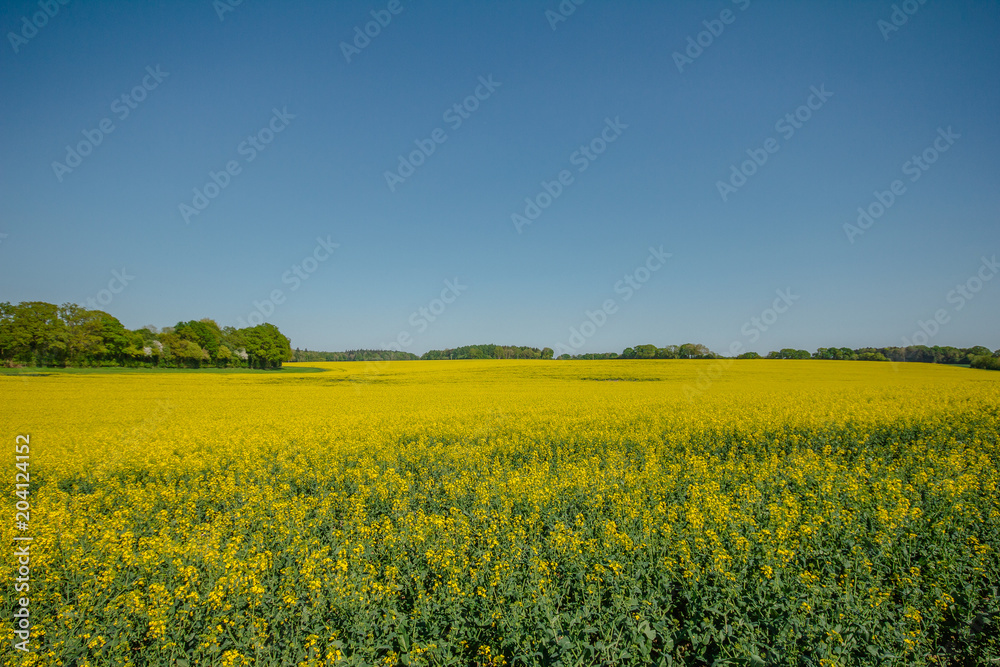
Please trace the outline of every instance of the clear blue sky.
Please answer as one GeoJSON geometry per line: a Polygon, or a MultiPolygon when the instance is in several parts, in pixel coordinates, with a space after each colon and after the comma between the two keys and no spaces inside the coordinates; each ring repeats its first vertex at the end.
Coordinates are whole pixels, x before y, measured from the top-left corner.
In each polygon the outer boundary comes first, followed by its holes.
{"type": "Polygon", "coordinates": [[[407,2],[323,2],[245,0],[226,12],[210,0],[137,3],[53,0],[49,18],[36,2],[4,1],[0,14],[0,301],[95,302],[131,328],[209,317],[227,326],[267,315],[300,348],[334,350],[384,346],[405,332],[408,352],[486,342],[556,347],[610,299],[614,312],[580,334],[574,352],[618,351],[632,344],[701,342],[722,353],[735,341],[761,353],[785,347],[900,345],[940,310],[945,314],[929,344],[1000,347],[1000,276],[980,259],[1000,253],[1000,124],[1000,6],[995,2],[915,2],[905,20],[886,2],[604,2],[589,0],[557,22],[558,2],[407,2]],[[511,219],[565,170],[562,192],[529,225],[511,219]],[[898,179],[896,200],[859,235],[844,229],[898,179]],[[181,212],[231,160],[237,174],[195,215],[181,212]],[[436,148],[410,176],[386,183],[417,140],[436,148]],[[724,199],[718,184],[750,156],[768,159],[724,199]],[[344,47],[375,18],[368,42],[344,55],[344,47]],[[786,288],[796,299],[780,314],[766,312],[786,288]],[[627,299],[625,276],[647,281],[627,299]],[[465,290],[436,302],[455,278],[465,290]],[[906,164],[927,149],[934,164],[906,164]],[[605,151],[591,159],[576,151],[590,145],[605,151]],[[662,246],[668,260],[648,260],[662,246]],[[66,156],[83,142],[84,157],[66,156]],[[264,304],[279,289],[281,304],[264,304]],[[340,245],[325,251],[316,239],[340,245]]]}

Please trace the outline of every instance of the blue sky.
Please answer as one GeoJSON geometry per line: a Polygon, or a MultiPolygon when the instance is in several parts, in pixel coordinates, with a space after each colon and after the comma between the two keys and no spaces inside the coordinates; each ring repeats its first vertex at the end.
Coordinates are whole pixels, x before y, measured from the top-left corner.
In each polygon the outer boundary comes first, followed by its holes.
{"type": "Polygon", "coordinates": [[[38,2],[4,2],[0,11],[0,235],[0,301],[95,302],[131,328],[212,316],[222,325],[273,321],[300,348],[333,350],[384,347],[402,336],[410,352],[484,342],[564,347],[574,352],[618,351],[631,344],[701,342],[722,353],[735,343],[760,352],[787,347],[900,345],[938,314],[927,344],[1000,347],[1000,280],[990,259],[1000,251],[1000,133],[996,118],[1000,100],[1000,5],[992,2],[823,2],[607,2],[561,3],[361,2],[113,2],[52,0],[48,17],[38,2]],[[861,207],[879,213],[878,193],[886,205],[879,216],[852,231],[861,207]],[[526,215],[527,199],[547,206],[528,224],[526,215]],[[933,164],[911,162],[926,152],[933,164]]]}

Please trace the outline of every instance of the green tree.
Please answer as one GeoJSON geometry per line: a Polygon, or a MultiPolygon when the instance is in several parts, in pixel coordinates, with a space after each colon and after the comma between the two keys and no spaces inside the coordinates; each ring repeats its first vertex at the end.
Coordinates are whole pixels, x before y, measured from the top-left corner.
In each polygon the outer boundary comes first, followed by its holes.
{"type": "Polygon", "coordinates": [[[60,309],[59,314],[66,326],[66,359],[69,363],[76,364],[86,363],[100,358],[106,351],[102,338],[103,329],[102,322],[95,312],[86,309],[74,304],[66,303],[60,309]]]}
{"type": "Polygon", "coordinates": [[[966,354],[966,359],[970,359],[970,361],[972,357],[984,356],[988,357],[992,355],[991,351],[987,348],[983,346],[975,346],[962,351],[966,354]]]}
{"type": "Polygon", "coordinates": [[[179,322],[174,328],[174,332],[182,338],[196,343],[208,352],[210,357],[214,360],[223,341],[223,332],[214,320],[206,318],[198,321],[179,322]]]}
{"type": "Polygon", "coordinates": [[[125,355],[124,351],[130,344],[131,339],[127,330],[118,319],[103,311],[92,311],[98,321],[102,343],[104,349],[103,356],[104,360],[121,362],[125,355]]]}
{"type": "Polygon", "coordinates": [[[277,327],[269,323],[239,330],[242,337],[250,366],[256,368],[280,368],[283,362],[291,359],[292,353],[290,342],[288,338],[281,334],[277,327]]]}
{"type": "Polygon", "coordinates": [[[67,349],[67,333],[65,324],[59,316],[59,308],[53,304],[42,302],[22,302],[13,308],[13,318],[12,325],[16,331],[14,339],[15,358],[38,366],[55,365],[64,365],[67,349]]]}
{"type": "Polygon", "coordinates": [[[215,359],[217,366],[221,367],[225,367],[229,365],[233,359],[233,355],[230,349],[225,345],[220,345],[217,351],[215,359]]]}
{"type": "Polygon", "coordinates": [[[703,344],[685,343],[680,346],[677,350],[678,358],[709,358],[715,355],[703,344]]]}
{"type": "Polygon", "coordinates": [[[209,361],[209,356],[207,351],[202,348],[196,343],[189,340],[180,339],[172,349],[173,354],[176,361],[179,366],[185,366],[193,368],[199,368],[205,362],[209,361]]]}
{"type": "Polygon", "coordinates": [[[650,359],[655,358],[657,350],[656,346],[651,344],[637,345],[634,349],[635,358],[640,359],[650,359]]]}
{"type": "Polygon", "coordinates": [[[973,356],[970,361],[970,365],[972,368],[989,370],[1000,370],[1000,358],[990,355],[982,355],[980,356],[973,356]]]}

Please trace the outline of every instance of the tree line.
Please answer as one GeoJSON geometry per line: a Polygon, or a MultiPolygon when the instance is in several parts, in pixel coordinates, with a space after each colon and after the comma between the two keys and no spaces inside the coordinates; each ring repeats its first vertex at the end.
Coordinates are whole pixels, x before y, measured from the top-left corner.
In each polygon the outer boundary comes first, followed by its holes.
{"type": "Polygon", "coordinates": [[[421,360],[462,359],[552,359],[554,351],[548,347],[540,349],[535,347],[510,345],[480,344],[440,350],[430,350],[421,356],[421,360]]]}
{"type": "MultiPolygon", "coordinates": [[[[1000,362],[1000,349],[993,352],[983,346],[960,348],[949,346],[934,346],[918,345],[906,347],[867,347],[854,349],[845,347],[820,347],[814,353],[801,349],[786,348],[770,352],[764,357],[755,352],[748,352],[738,355],[737,359],[809,359],[912,362],[954,364],[966,364],[978,368],[992,368],[1000,362]]],[[[700,344],[686,343],[681,345],[670,345],[663,347],[647,344],[626,348],[620,355],[613,353],[602,353],[574,355],[562,355],[560,359],[609,359],[613,358],[636,359],[714,359],[723,357],[700,344]]]]}
{"type": "Polygon", "coordinates": [[[115,317],[103,311],[87,309],[75,304],[56,305],[38,301],[13,305],[7,302],[0,303],[0,363],[7,366],[25,365],[43,367],[93,366],[170,367],[238,367],[268,369],[280,368],[283,362],[291,359],[290,341],[273,325],[268,323],[245,328],[221,327],[211,319],[191,320],[161,329],[151,326],[130,331],[115,317]]]}
{"type": "Polygon", "coordinates": [[[1000,348],[995,353],[983,346],[976,346],[968,348],[958,348],[950,346],[934,346],[918,345],[906,347],[885,347],[875,348],[869,347],[854,349],[843,347],[819,348],[815,353],[787,348],[769,353],[767,358],[778,359],[822,359],[845,360],[911,362],[954,364],[972,364],[975,359],[982,357],[991,358],[1000,356],[1000,348]]]}
{"type": "MultiPolygon", "coordinates": [[[[0,303],[0,361],[3,365],[72,366],[209,367],[280,368],[283,362],[493,359],[553,359],[553,349],[527,346],[483,344],[429,351],[419,356],[408,352],[366,349],[331,352],[291,349],[290,340],[270,323],[243,328],[221,327],[212,319],[183,321],[160,330],[152,326],[129,330],[110,314],[68,303],[61,306],[37,302],[0,303]]],[[[766,354],[767,359],[816,359],[964,364],[977,368],[1000,370],[1000,349],[993,352],[985,347],[920,346],[872,348],[820,347],[814,354],[802,349],[786,348],[766,354]]],[[[626,348],[620,353],[562,354],[558,359],[714,359],[723,357],[700,343],[686,343],[661,347],[649,343],[626,348]]],[[[757,352],[739,354],[738,359],[762,358],[757,352]]]]}
{"type": "MultiPolygon", "coordinates": [[[[994,352],[983,346],[964,348],[919,345],[907,347],[867,347],[854,349],[845,347],[821,347],[812,353],[802,349],[786,348],[769,352],[765,357],[755,352],[739,354],[738,359],[803,359],[913,362],[969,365],[976,368],[993,368],[1000,364],[1000,348],[994,352]]],[[[553,348],[540,348],[525,346],[482,344],[429,351],[422,355],[386,350],[356,350],[344,352],[316,352],[295,350],[294,361],[351,361],[477,359],[553,359],[553,348]]],[[[559,360],[648,359],[719,359],[724,357],[698,342],[660,347],[649,343],[626,348],[621,352],[566,354],[558,356],[559,360]]]]}
{"type": "Polygon", "coordinates": [[[435,349],[428,351],[422,355],[392,350],[352,350],[340,352],[322,352],[296,349],[293,353],[293,361],[376,361],[399,360],[448,360],[471,359],[552,359],[554,352],[550,347],[540,348],[525,346],[488,344],[479,344],[439,350],[435,349]]]}
{"type": "Polygon", "coordinates": [[[383,361],[406,360],[417,360],[421,358],[412,353],[390,350],[358,349],[339,352],[329,352],[302,350],[296,348],[292,354],[292,361],[299,362],[323,362],[346,361],[383,361]]]}

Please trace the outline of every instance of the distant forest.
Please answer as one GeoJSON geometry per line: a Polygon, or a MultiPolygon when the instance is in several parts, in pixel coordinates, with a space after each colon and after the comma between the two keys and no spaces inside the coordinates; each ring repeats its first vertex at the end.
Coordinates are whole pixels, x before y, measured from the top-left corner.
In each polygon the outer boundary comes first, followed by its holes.
{"type": "MultiPolygon", "coordinates": [[[[43,302],[23,302],[15,305],[5,302],[0,303],[0,364],[7,366],[63,367],[78,366],[187,367],[234,367],[276,369],[284,362],[491,359],[554,359],[554,349],[511,345],[482,344],[428,351],[421,356],[401,351],[367,349],[332,352],[292,349],[289,339],[270,323],[245,328],[221,327],[211,319],[185,321],[161,329],[151,326],[130,330],[111,314],[71,304],[59,306],[43,302]]],[[[1000,370],[1000,349],[993,352],[982,346],[967,348],[917,345],[908,347],[852,348],[840,347],[819,348],[816,352],[787,348],[767,354],[767,359],[816,359],[915,362],[969,365],[973,367],[1000,370]]],[[[561,354],[557,359],[713,359],[724,358],[700,343],[660,346],[645,344],[626,348],[620,353],[561,354]]],[[[758,353],[748,352],[736,357],[742,359],[762,358],[758,353]]]]}
{"type": "MultiPolygon", "coordinates": [[[[779,351],[771,351],[765,358],[753,351],[738,355],[738,359],[815,359],[914,362],[970,365],[974,367],[1000,369],[1000,348],[994,352],[983,346],[964,348],[919,345],[907,347],[852,348],[840,347],[820,348],[814,353],[799,349],[786,348],[779,351]]],[[[321,352],[296,349],[291,357],[295,361],[350,361],[480,359],[553,359],[553,349],[507,345],[483,344],[438,350],[431,350],[420,356],[410,353],[386,350],[354,350],[343,352],[321,352]]],[[[564,360],[623,359],[718,359],[723,357],[701,344],[687,343],[662,347],[649,344],[626,348],[620,353],[589,353],[577,355],[563,354],[556,358],[564,360]]]]}
{"type": "Polygon", "coordinates": [[[293,353],[293,361],[371,361],[394,360],[432,360],[457,359],[553,359],[553,351],[550,347],[542,349],[524,346],[509,346],[486,344],[482,345],[465,346],[452,349],[438,350],[431,350],[420,356],[411,353],[388,350],[353,350],[342,352],[320,352],[296,349],[293,353]]]}

